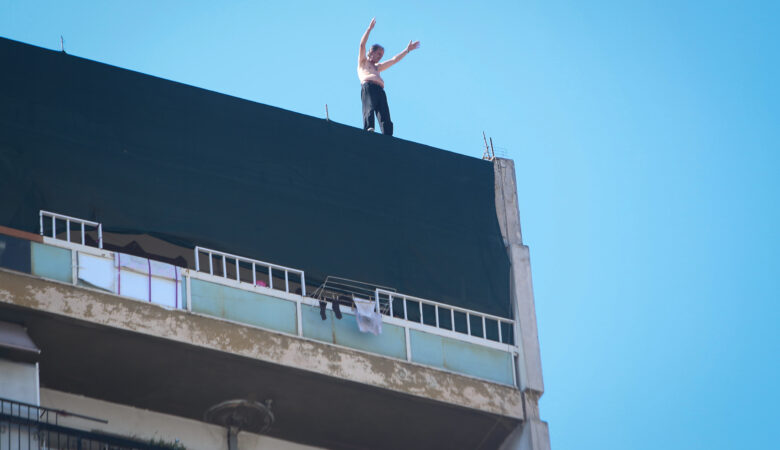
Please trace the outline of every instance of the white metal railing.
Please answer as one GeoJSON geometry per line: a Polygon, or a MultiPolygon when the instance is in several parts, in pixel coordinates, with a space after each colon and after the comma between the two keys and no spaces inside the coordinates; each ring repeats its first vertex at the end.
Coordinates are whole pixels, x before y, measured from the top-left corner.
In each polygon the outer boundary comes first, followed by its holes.
{"type": "Polygon", "coordinates": [[[328,275],[323,283],[315,289],[311,296],[316,299],[334,302],[340,302],[345,296],[348,300],[346,306],[348,306],[351,299],[356,298],[369,299],[373,297],[374,293],[377,288],[393,292],[397,292],[393,288],[345,278],[328,275]]]}
{"type": "Polygon", "coordinates": [[[44,237],[44,217],[51,218],[51,237],[58,240],[56,229],[57,231],[56,221],[59,220],[65,221],[66,236],[64,240],[71,243],[71,222],[73,223],[80,224],[81,245],[86,245],[85,236],[86,238],[86,232],[85,228],[89,226],[97,229],[98,239],[98,248],[103,249],[102,223],[90,221],[69,216],[48,211],[40,210],[39,215],[40,235],[44,237]]]}
{"type": "Polygon", "coordinates": [[[513,332],[514,320],[429,300],[381,289],[375,289],[375,299],[378,311],[384,315],[399,318],[431,327],[459,333],[464,333],[456,329],[455,315],[465,315],[466,328],[465,335],[490,341],[496,341],[488,338],[488,324],[492,325],[496,331],[497,342],[511,345],[509,336],[502,332],[502,324],[508,325],[508,329],[513,332]],[[425,318],[423,305],[433,306],[434,324],[425,323],[425,318]],[[409,316],[410,308],[409,303],[414,303],[419,312],[419,321],[411,320],[409,316]],[[476,318],[481,325],[481,334],[475,334],[471,324],[472,318],[476,318]],[[443,326],[442,313],[449,317],[449,327],[443,326]],[[400,311],[394,311],[394,302],[397,299],[401,301],[400,311]]]}
{"type": "MultiPolygon", "coordinates": [[[[120,279],[118,253],[63,240],[44,237],[44,243],[72,250],[72,283],[77,286],[84,281],[90,286],[108,290],[118,295],[153,303],[169,308],[193,311],[193,298],[191,280],[196,279],[253,292],[257,289],[241,278],[248,278],[246,270],[237,277],[227,276],[227,266],[235,264],[238,257],[238,272],[255,262],[251,269],[256,273],[258,266],[271,267],[272,271],[288,271],[301,276],[303,291],[305,284],[303,271],[241,257],[196,246],[196,254],[199,258],[206,254],[212,261],[209,270],[200,271],[200,264],[196,263],[196,270],[174,268],[175,272],[171,280],[140,273],[143,279],[134,283],[149,292],[148,297],[136,289],[129,293],[125,288],[132,280],[126,277],[132,275],[133,270],[123,271],[120,279]],[[173,288],[157,285],[161,290],[152,294],[152,279],[173,282],[173,288]],[[104,283],[87,273],[93,268],[97,270],[91,275],[108,275],[104,283]],[[214,266],[215,260],[221,264],[222,274],[214,266]],[[108,270],[98,270],[97,263],[108,270]],[[151,284],[147,285],[137,283],[147,280],[151,284]],[[179,289],[179,279],[185,288],[179,289]]],[[[412,335],[415,330],[506,352],[512,355],[512,381],[517,386],[515,330],[513,320],[398,293],[378,287],[374,292],[379,312],[383,315],[382,322],[402,328],[405,347],[405,359],[411,362],[418,361],[413,354],[412,335]],[[466,321],[465,327],[455,322],[458,316],[466,321]],[[472,326],[476,319],[482,326],[472,326]],[[411,313],[420,312],[417,318],[411,313]],[[435,318],[429,317],[432,309],[435,318]],[[505,332],[506,324],[510,328],[505,332]]],[[[320,308],[322,299],[289,293],[290,279],[286,275],[285,292],[266,293],[280,299],[294,302],[296,311],[295,328],[298,336],[304,337],[303,305],[320,308]]],[[[356,315],[355,311],[344,310],[343,314],[356,315]]]]}
{"type": "Polygon", "coordinates": [[[215,257],[221,261],[221,276],[228,278],[228,261],[230,261],[231,267],[235,265],[235,280],[242,283],[241,275],[240,264],[244,263],[251,266],[252,281],[252,285],[257,285],[257,271],[258,267],[263,267],[268,271],[263,273],[263,275],[267,274],[270,288],[274,288],[274,281],[273,270],[283,272],[285,286],[284,291],[290,293],[290,273],[296,274],[300,277],[301,295],[306,296],[305,276],[304,271],[275,264],[231,254],[198,246],[194,248],[195,254],[195,267],[196,271],[201,272],[200,263],[200,254],[206,254],[208,258],[208,273],[214,276],[214,261],[215,257]]]}
{"type": "MultiPolygon", "coordinates": [[[[414,361],[410,334],[412,330],[423,331],[487,347],[509,352],[516,358],[517,339],[514,320],[400,293],[377,286],[370,286],[375,288],[374,293],[377,311],[384,316],[383,321],[404,328],[407,361],[414,361]],[[465,327],[461,325],[465,317],[465,327]]],[[[274,289],[274,276],[283,273],[285,294],[278,293],[279,297],[295,302],[297,335],[303,336],[302,305],[319,306],[322,299],[307,297],[304,271],[202,247],[195,246],[195,271],[181,269],[182,282],[186,284],[186,298],[182,298],[189,311],[192,307],[190,279],[198,278],[247,290],[253,289],[258,283],[258,273],[268,277],[269,288],[274,289]],[[290,273],[294,282],[300,279],[301,292],[294,296],[290,291],[290,273]],[[208,259],[208,269],[201,270],[201,258],[204,254],[208,259]],[[251,271],[251,289],[249,285],[247,271],[251,271]],[[228,273],[228,267],[235,270],[235,277],[228,273]],[[219,266],[215,271],[215,260],[219,266]]],[[[114,260],[114,253],[102,250],[102,224],[46,211],[40,211],[41,235],[44,235],[44,217],[52,219],[52,240],[47,243],[114,260]],[[87,226],[97,228],[100,250],[85,245],[85,230],[87,226]],[[70,222],[81,224],[81,243],[70,242],[70,222]],[[66,221],[66,239],[56,237],[56,220],[66,221]]],[[[73,256],[73,283],[77,284],[81,277],[78,271],[82,269],[79,257],[73,256]]],[[[516,368],[513,362],[512,367],[515,385],[517,381],[516,368]]],[[[178,287],[174,287],[174,296],[178,299],[178,287]]],[[[370,298],[371,290],[365,290],[365,297],[370,298]]],[[[174,283],[178,283],[178,271],[174,277],[174,283]]],[[[180,303],[174,302],[174,307],[179,308],[180,303]]]]}

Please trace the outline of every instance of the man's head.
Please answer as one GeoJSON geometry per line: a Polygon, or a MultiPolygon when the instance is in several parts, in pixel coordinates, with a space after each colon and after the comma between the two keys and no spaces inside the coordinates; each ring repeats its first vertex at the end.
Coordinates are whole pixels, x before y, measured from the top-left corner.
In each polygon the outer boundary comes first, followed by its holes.
{"type": "Polygon", "coordinates": [[[367,57],[368,61],[374,64],[378,63],[384,55],[384,49],[381,45],[377,44],[373,44],[370,48],[367,57]]]}

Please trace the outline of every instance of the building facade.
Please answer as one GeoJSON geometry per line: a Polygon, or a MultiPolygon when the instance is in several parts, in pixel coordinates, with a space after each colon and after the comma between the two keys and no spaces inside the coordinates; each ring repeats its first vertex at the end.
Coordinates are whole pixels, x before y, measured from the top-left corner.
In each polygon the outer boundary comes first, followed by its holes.
{"type": "Polygon", "coordinates": [[[0,107],[0,193],[0,448],[185,448],[189,449],[312,448],[466,448],[549,449],[547,426],[539,417],[538,399],[544,393],[528,249],[522,241],[512,160],[483,161],[380,135],[10,41],[0,39],[0,57],[13,62],[0,81],[4,101],[0,107]]]}

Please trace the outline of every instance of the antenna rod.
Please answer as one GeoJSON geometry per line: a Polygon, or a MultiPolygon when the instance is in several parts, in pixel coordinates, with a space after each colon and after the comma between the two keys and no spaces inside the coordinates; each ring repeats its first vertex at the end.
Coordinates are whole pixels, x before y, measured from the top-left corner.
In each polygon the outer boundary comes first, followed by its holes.
{"type": "Polygon", "coordinates": [[[492,143],[492,136],[490,139],[490,146],[488,146],[488,141],[486,137],[484,130],[483,133],[483,139],[485,143],[485,149],[483,153],[482,159],[491,161],[495,159],[495,154],[491,150],[493,144],[492,143]]]}
{"type": "Polygon", "coordinates": [[[64,46],[64,39],[62,35],[60,37],[60,47],[61,52],[65,53],[64,46]]]}
{"type": "Polygon", "coordinates": [[[329,117],[328,106],[326,102],[325,106],[326,112],[326,120],[328,120],[329,122],[329,117]]]}

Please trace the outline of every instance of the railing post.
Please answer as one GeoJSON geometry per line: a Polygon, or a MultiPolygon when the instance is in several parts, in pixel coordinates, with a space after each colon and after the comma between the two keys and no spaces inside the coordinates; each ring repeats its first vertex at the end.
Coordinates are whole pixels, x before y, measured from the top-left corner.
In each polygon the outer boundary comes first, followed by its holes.
{"type": "MultiPolygon", "coordinates": [[[[404,328],[405,332],[406,350],[406,357],[407,361],[412,361],[412,356],[410,338],[410,333],[409,328],[410,327],[406,326],[404,328]]],[[[405,301],[404,299],[404,303],[405,305],[405,301]]]]}
{"type": "Polygon", "coordinates": [[[199,248],[197,245],[194,250],[195,254],[195,267],[196,271],[200,271],[199,266],[199,248]]]}
{"type": "Polygon", "coordinates": [[[297,332],[298,336],[303,336],[302,327],[302,304],[300,299],[296,299],[296,306],[297,332]]]}
{"type": "Polygon", "coordinates": [[[306,297],[306,291],[305,274],[302,270],[301,273],[301,284],[302,296],[306,297]]]}
{"type": "Polygon", "coordinates": [[[79,266],[78,265],[78,256],[79,252],[74,249],[70,250],[71,256],[71,269],[72,285],[78,285],[79,266]]]}
{"type": "Polygon", "coordinates": [[[390,317],[394,317],[393,306],[393,298],[392,294],[388,293],[388,297],[390,317]]]}
{"type": "Polygon", "coordinates": [[[102,232],[102,224],[97,222],[89,221],[78,218],[52,212],[43,210],[39,210],[39,234],[42,236],[46,236],[44,228],[44,217],[50,217],[51,219],[52,229],[51,238],[55,239],[57,238],[56,225],[56,220],[59,219],[64,221],[66,227],[64,240],[69,243],[73,243],[73,239],[71,231],[71,223],[77,223],[80,225],[81,237],[80,245],[86,245],[85,234],[86,233],[85,228],[86,225],[96,227],[98,236],[97,247],[101,249],[103,248],[102,232]]]}
{"type": "Polygon", "coordinates": [[[191,312],[192,310],[192,297],[191,278],[191,274],[188,269],[186,276],[186,294],[187,310],[191,312]]]}

